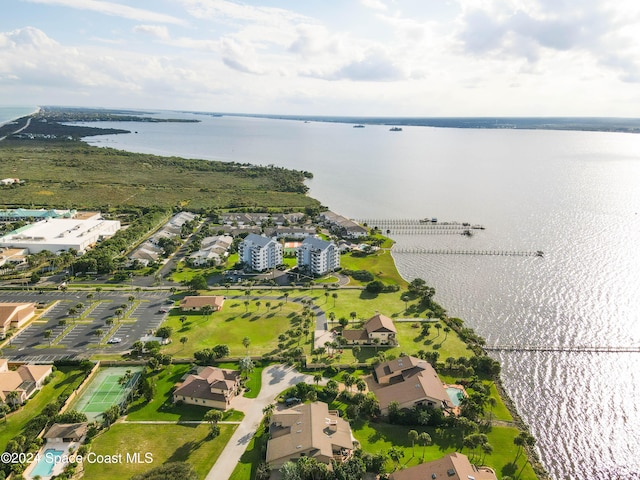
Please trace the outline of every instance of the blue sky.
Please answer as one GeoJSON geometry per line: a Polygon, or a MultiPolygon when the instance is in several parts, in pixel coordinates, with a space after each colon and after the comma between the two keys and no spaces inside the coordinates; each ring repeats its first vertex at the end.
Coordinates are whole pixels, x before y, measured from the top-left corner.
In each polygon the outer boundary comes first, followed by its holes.
{"type": "Polygon", "coordinates": [[[640,102],[640,3],[635,0],[284,0],[244,1],[220,0],[3,0],[0,21],[0,105],[43,104],[289,114],[442,116],[550,115],[637,116],[640,102]]]}

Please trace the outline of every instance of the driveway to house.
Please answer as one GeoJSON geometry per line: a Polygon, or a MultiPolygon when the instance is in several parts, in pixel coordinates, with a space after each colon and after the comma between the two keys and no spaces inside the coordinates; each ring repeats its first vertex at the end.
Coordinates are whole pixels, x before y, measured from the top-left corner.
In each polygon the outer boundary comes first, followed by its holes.
{"type": "Polygon", "coordinates": [[[263,408],[269,404],[273,403],[277,395],[287,388],[301,382],[313,383],[313,377],[299,372],[293,367],[279,364],[270,366],[264,369],[262,375],[262,386],[257,399],[248,399],[244,397],[237,397],[232,400],[231,407],[244,412],[245,416],[222,452],[218,460],[210,470],[205,480],[228,480],[255,433],[259,424],[263,417],[263,408]]]}

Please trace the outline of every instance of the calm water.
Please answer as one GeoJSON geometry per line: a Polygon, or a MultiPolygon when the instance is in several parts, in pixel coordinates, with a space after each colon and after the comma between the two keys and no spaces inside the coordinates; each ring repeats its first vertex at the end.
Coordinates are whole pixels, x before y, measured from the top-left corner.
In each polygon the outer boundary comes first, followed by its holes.
{"type": "MultiPolygon", "coordinates": [[[[547,131],[446,129],[404,126],[404,132],[390,132],[383,125],[354,130],[350,125],[246,118],[201,116],[202,124],[107,124],[140,132],[136,134],[93,138],[89,143],[140,152],[277,165],[313,171],[310,194],[340,213],[361,219],[438,217],[442,221],[467,221],[485,225],[487,229],[472,237],[397,235],[398,247],[415,247],[517,250],[544,250],[545,258],[395,254],[399,269],[406,278],[422,277],[437,289],[437,298],[453,315],[463,318],[491,344],[555,346],[640,346],[640,136],[627,134],[547,131]]],[[[505,385],[536,437],[543,461],[555,479],[591,478],[604,479],[640,478],[640,403],[636,398],[640,391],[640,353],[549,353],[499,353],[505,385]]]]}
{"type": "Polygon", "coordinates": [[[7,122],[36,112],[39,108],[32,106],[0,106],[0,126],[7,122]]]}

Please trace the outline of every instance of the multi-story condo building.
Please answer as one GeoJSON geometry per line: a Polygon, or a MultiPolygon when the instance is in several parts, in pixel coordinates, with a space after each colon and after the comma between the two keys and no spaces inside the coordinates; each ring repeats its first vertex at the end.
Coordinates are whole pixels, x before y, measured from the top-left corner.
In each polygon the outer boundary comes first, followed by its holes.
{"type": "Polygon", "coordinates": [[[247,266],[256,271],[262,271],[274,268],[283,263],[283,246],[274,239],[254,234],[249,234],[239,246],[239,252],[240,260],[247,266]]]}
{"type": "Polygon", "coordinates": [[[314,237],[306,237],[298,249],[297,256],[297,262],[299,268],[308,270],[311,274],[318,275],[322,275],[340,268],[340,253],[338,247],[332,242],[325,241],[314,237]]]}

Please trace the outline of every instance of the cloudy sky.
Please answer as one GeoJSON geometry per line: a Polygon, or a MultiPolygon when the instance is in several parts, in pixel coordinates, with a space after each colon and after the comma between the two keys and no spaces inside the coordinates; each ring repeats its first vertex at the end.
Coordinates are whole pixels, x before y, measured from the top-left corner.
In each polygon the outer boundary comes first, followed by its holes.
{"type": "Polygon", "coordinates": [[[292,114],[452,116],[541,115],[638,116],[640,101],[640,0],[330,0],[3,0],[0,21],[0,105],[67,105],[292,114]]]}

